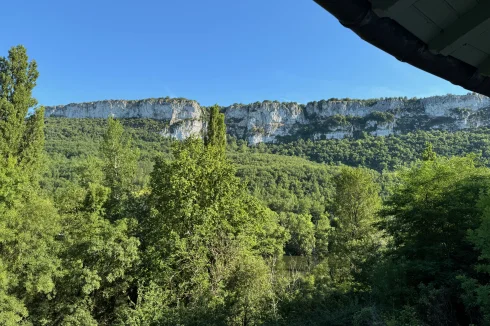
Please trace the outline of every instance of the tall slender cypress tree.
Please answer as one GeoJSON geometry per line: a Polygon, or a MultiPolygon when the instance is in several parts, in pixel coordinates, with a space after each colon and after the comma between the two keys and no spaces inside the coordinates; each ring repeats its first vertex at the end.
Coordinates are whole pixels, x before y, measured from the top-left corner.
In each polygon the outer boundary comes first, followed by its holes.
{"type": "Polygon", "coordinates": [[[433,150],[433,146],[432,143],[428,142],[425,143],[425,148],[422,154],[422,160],[425,161],[434,161],[436,158],[436,154],[433,150]]]}
{"type": "Polygon", "coordinates": [[[224,114],[220,113],[219,106],[215,104],[211,109],[210,113],[210,117],[208,125],[207,133],[205,137],[205,142],[206,146],[213,146],[217,148],[219,153],[224,154],[226,147],[226,129],[224,117],[224,114]]]}

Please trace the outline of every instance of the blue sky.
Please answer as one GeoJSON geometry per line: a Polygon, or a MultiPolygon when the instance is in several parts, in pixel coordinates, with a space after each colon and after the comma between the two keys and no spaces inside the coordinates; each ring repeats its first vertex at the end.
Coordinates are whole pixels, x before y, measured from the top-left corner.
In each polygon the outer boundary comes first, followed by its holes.
{"type": "Polygon", "coordinates": [[[0,55],[4,57],[11,46],[19,44],[26,46],[29,56],[38,62],[40,74],[35,94],[41,104],[50,105],[107,99],[138,99],[152,97],[183,97],[198,100],[202,105],[241,103],[269,100],[305,102],[335,97],[367,98],[396,96],[421,97],[451,93],[464,95],[467,91],[401,62],[363,41],[311,0],[246,0],[242,1],[218,0],[118,0],[62,0],[16,0],[3,3],[0,13],[0,55]]]}

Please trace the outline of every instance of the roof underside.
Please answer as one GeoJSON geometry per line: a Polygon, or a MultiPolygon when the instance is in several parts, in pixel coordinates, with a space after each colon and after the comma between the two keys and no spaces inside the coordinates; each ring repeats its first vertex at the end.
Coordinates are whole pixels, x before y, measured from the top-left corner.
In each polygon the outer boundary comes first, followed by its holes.
{"type": "Polygon", "coordinates": [[[346,27],[351,29],[366,41],[393,55],[398,59],[465,88],[485,95],[490,96],[490,0],[314,0],[337,18],[346,27]]]}

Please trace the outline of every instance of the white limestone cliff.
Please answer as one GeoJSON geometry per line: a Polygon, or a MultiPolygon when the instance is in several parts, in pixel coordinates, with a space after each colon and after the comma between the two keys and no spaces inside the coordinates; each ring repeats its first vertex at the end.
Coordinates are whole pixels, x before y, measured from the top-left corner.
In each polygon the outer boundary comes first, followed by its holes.
{"type": "Polygon", "coordinates": [[[181,99],[149,99],[132,101],[120,100],[108,100],[75,104],[62,105],[45,108],[45,117],[84,118],[107,118],[110,116],[117,118],[145,118],[168,121],[170,126],[161,132],[163,135],[175,138],[181,140],[189,137],[192,135],[200,135],[203,128],[203,110],[196,101],[181,99]]]}
{"type": "Polygon", "coordinates": [[[277,137],[290,135],[293,130],[295,125],[302,125],[307,123],[307,119],[305,119],[303,107],[297,103],[285,103],[265,101],[247,105],[237,104],[224,108],[225,122],[234,135],[238,137],[247,139],[250,143],[254,144],[262,142],[274,142],[277,137]]]}
{"type": "MultiPolygon", "coordinates": [[[[453,95],[437,96],[420,99],[392,98],[376,100],[334,100],[311,102],[305,105],[296,103],[282,103],[275,101],[258,102],[246,105],[236,104],[223,108],[228,133],[240,139],[246,139],[249,143],[272,142],[289,137],[308,137],[314,140],[351,137],[358,132],[366,132],[373,135],[382,136],[419,129],[432,129],[455,130],[485,126],[490,126],[490,98],[474,93],[460,96],[453,95]]],[[[161,98],[131,101],[110,100],[50,107],[46,107],[45,117],[84,118],[106,118],[110,116],[118,118],[143,118],[167,121],[168,127],[161,131],[162,135],[179,139],[184,139],[192,135],[202,135],[205,126],[206,108],[202,108],[195,100],[161,98]]]]}

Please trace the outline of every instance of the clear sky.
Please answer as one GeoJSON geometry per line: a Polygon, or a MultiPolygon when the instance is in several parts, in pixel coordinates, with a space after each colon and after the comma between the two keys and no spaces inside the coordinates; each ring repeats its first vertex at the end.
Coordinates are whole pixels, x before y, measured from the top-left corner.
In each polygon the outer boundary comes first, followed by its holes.
{"type": "Polygon", "coordinates": [[[183,97],[198,100],[202,105],[241,103],[269,100],[306,102],[334,97],[367,98],[396,96],[421,97],[451,93],[464,95],[467,91],[401,62],[363,41],[311,0],[97,0],[16,0],[3,2],[0,12],[0,56],[5,56],[11,46],[19,44],[26,46],[29,56],[38,62],[40,74],[35,94],[41,104],[50,105],[107,99],[138,99],[152,97],[183,97]]]}

